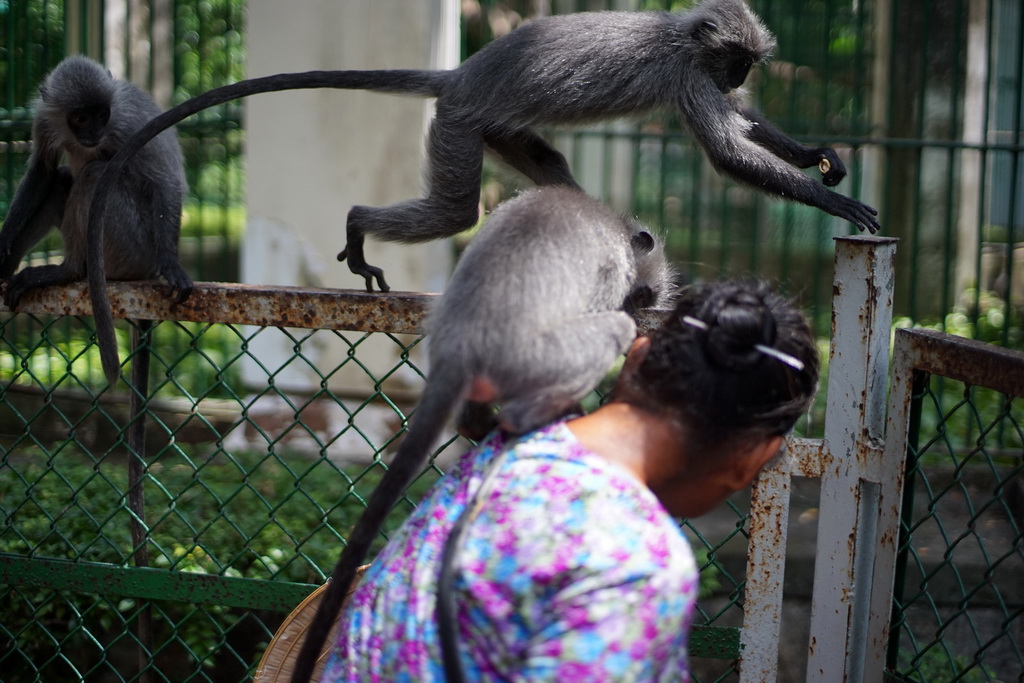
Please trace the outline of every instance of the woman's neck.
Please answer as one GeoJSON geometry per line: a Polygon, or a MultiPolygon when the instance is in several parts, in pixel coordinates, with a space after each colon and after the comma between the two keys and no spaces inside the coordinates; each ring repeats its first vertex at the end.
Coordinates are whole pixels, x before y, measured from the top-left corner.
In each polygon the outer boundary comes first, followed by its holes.
{"type": "Polygon", "coordinates": [[[625,469],[650,488],[655,488],[662,477],[671,476],[678,472],[681,460],[686,456],[681,429],[671,420],[628,403],[613,402],[605,405],[588,415],[568,421],[568,427],[583,445],[600,457],[625,469]]]}

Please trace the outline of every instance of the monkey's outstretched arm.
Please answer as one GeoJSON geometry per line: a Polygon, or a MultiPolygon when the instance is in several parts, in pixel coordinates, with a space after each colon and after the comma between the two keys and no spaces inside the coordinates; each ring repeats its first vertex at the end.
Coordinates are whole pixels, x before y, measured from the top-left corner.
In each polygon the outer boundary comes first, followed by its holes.
{"type": "Polygon", "coordinates": [[[751,108],[743,108],[739,113],[753,124],[747,135],[749,139],[767,149],[780,158],[799,168],[820,167],[822,161],[827,161],[827,168],[822,175],[822,184],[833,187],[843,180],[847,173],[845,166],[834,149],[827,147],[810,148],[805,146],[783,133],[757,111],[751,108]]]}
{"type": "Polygon", "coordinates": [[[689,89],[685,90],[680,101],[680,111],[691,132],[704,149],[713,165],[720,171],[759,190],[815,207],[852,223],[860,230],[867,230],[874,234],[880,228],[876,210],[854,199],[829,190],[809,177],[794,169],[787,160],[775,155],[773,151],[749,138],[751,122],[732,108],[726,98],[719,93],[709,79],[706,83],[694,80],[689,89]]]}

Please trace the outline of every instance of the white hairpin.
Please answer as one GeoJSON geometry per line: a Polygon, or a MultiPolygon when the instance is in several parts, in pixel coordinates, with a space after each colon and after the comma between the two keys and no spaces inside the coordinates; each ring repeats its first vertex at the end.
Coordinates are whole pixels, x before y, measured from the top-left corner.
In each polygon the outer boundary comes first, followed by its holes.
{"type": "MultiPolygon", "coordinates": [[[[796,358],[790,355],[768,346],[760,344],[753,346],[757,351],[782,362],[799,371],[803,370],[805,366],[803,362],[796,358]]],[[[710,327],[703,321],[693,317],[686,315],[681,317],[684,323],[706,332],[710,327]]]]}
{"type": "Polygon", "coordinates": [[[805,366],[803,362],[796,358],[790,355],[773,348],[765,345],[758,344],[754,346],[757,351],[774,358],[790,366],[798,371],[802,371],[805,366]]]}
{"type": "Polygon", "coordinates": [[[693,327],[700,329],[704,331],[708,331],[709,327],[706,323],[689,315],[682,316],[682,321],[687,324],[693,327]]]}

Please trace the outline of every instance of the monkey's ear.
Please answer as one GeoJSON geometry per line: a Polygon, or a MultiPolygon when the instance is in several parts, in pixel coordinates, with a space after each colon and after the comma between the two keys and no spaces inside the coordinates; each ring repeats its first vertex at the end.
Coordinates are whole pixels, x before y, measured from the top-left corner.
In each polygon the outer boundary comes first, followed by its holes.
{"type": "Polygon", "coordinates": [[[694,38],[702,38],[718,32],[719,28],[717,24],[709,20],[703,21],[694,28],[693,32],[694,38]]]}
{"type": "Polygon", "coordinates": [[[655,248],[655,241],[652,235],[646,231],[641,231],[634,234],[631,238],[631,244],[633,248],[641,251],[644,253],[650,253],[655,248]]]}

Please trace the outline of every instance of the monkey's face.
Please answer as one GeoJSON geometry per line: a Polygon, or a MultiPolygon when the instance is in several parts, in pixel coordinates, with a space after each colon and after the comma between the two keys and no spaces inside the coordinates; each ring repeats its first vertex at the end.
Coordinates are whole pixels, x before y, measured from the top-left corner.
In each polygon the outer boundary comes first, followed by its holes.
{"type": "Polygon", "coordinates": [[[110,115],[110,109],[105,105],[93,105],[70,110],[67,115],[67,124],[77,140],[83,147],[90,148],[97,146],[103,137],[110,115]]]}
{"type": "Polygon", "coordinates": [[[653,289],[645,284],[635,288],[627,294],[622,307],[626,313],[632,315],[636,313],[641,309],[652,307],[657,301],[657,296],[653,289]]]}
{"type": "Polygon", "coordinates": [[[711,62],[710,74],[720,92],[728,93],[741,87],[744,83],[753,65],[759,61],[755,56],[744,50],[730,49],[711,62]]]}
{"type": "Polygon", "coordinates": [[[738,57],[730,62],[727,67],[724,74],[724,88],[722,88],[722,93],[740,88],[744,83],[754,62],[750,55],[738,57]]]}

